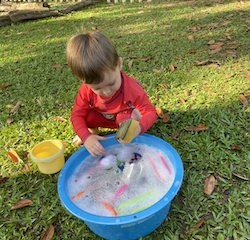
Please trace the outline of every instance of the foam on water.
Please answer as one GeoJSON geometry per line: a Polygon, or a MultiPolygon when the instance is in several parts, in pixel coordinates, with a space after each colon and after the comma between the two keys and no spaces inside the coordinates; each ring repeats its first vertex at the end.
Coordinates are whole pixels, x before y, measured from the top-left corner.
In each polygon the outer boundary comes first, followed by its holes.
{"type": "Polygon", "coordinates": [[[120,216],[132,214],[136,212],[141,211],[151,206],[160,200],[170,190],[175,178],[175,172],[172,164],[166,155],[159,149],[147,145],[134,143],[132,144],[120,145],[107,148],[105,156],[94,158],[91,156],[87,158],[82,162],[68,181],[68,193],[74,204],[84,211],[95,215],[104,216],[115,216],[116,212],[120,216]],[[99,162],[105,157],[111,155],[116,155],[122,152],[123,157],[127,151],[127,156],[134,157],[129,161],[121,162],[109,169],[104,169],[99,162]]]}

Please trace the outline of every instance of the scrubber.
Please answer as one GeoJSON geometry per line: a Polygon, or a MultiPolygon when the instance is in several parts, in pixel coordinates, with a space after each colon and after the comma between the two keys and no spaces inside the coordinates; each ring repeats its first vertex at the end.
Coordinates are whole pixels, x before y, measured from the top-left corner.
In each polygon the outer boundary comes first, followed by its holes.
{"type": "Polygon", "coordinates": [[[122,122],[115,136],[114,140],[120,139],[126,142],[126,143],[130,143],[132,141],[136,131],[139,125],[139,122],[133,119],[129,119],[129,120],[122,122]]]}

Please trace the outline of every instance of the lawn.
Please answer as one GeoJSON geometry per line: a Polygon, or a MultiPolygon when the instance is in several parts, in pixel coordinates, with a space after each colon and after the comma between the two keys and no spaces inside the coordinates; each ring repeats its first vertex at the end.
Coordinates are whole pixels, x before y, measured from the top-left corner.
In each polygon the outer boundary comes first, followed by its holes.
{"type": "MultiPolygon", "coordinates": [[[[57,182],[59,174],[47,175],[40,173],[35,163],[27,157],[30,150],[41,141],[51,139],[62,139],[66,145],[65,158],[67,159],[80,148],[71,142],[75,135],[70,120],[70,116],[76,95],[81,84],[72,74],[66,62],[65,51],[67,40],[74,34],[87,30],[99,30],[111,38],[124,62],[123,72],[139,80],[155,107],[159,107],[170,116],[170,120],[164,123],[160,117],[147,133],[157,136],[172,145],[178,152],[183,162],[185,172],[181,189],[173,201],[167,218],[159,228],[148,236],[140,238],[144,240],[155,239],[175,240],[180,239],[250,239],[250,184],[250,108],[247,104],[250,99],[250,67],[249,56],[250,20],[250,1],[215,0],[211,1],[174,1],[169,0],[139,3],[113,4],[100,3],[62,16],[18,23],[12,26],[5,26],[0,29],[0,86],[11,84],[0,90],[0,124],[1,131],[0,150],[0,239],[40,239],[51,224],[55,229],[53,239],[102,239],[88,229],[84,223],[69,213],[62,205],[57,193],[57,182]],[[215,188],[211,194],[204,193],[204,182],[211,175],[215,177],[215,188]],[[34,204],[10,212],[10,208],[23,199],[30,199],[34,204]],[[7,153],[10,149],[15,150],[22,160],[19,164],[12,162],[7,153]],[[184,128],[208,126],[208,130],[188,131],[184,128]],[[12,113],[13,107],[21,101],[20,108],[12,113]],[[62,122],[57,120],[58,115],[68,121],[62,122]]],[[[102,135],[111,133],[104,129],[102,135]]]]}

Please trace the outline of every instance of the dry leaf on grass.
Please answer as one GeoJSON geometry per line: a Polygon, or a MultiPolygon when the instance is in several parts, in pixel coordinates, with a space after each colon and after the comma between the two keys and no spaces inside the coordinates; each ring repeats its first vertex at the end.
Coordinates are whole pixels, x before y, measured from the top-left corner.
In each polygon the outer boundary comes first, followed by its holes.
{"type": "Polygon", "coordinates": [[[164,84],[157,84],[160,86],[164,88],[164,89],[168,89],[168,87],[164,84]]]}
{"type": "Polygon", "coordinates": [[[21,158],[19,156],[14,150],[11,150],[7,152],[7,155],[11,158],[12,162],[19,164],[21,162],[22,162],[21,158]]]}
{"type": "Polygon", "coordinates": [[[5,88],[6,88],[12,84],[9,83],[7,83],[5,84],[1,86],[0,85],[0,90],[4,89],[5,88]]]}
{"type": "Polygon", "coordinates": [[[50,225],[43,236],[41,240],[48,240],[52,239],[52,238],[54,234],[54,226],[52,225],[50,225]]]}
{"type": "Polygon", "coordinates": [[[215,186],[216,180],[214,176],[212,175],[211,175],[205,180],[204,187],[204,193],[208,195],[212,194],[213,191],[215,186]]]}
{"type": "Polygon", "coordinates": [[[212,40],[210,41],[206,44],[211,45],[215,43],[215,40],[212,40]]]}
{"type": "Polygon", "coordinates": [[[250,180],[249,178],[246,178],[239,175],[235,173],[232,173],[233,175],[243,180],[248,181],[250,180]]]}
{"type": "Polygon", "coordinates": [[[241,94],[240,96],[239,94],[239,98],[242,103],[243,104],[247,106],[249,105],[249,103],[245,96],[241,94]]]}
{"type": "Polygon", "coordinates": [[[172,72],[176,69],[175,68],[171,63],[170,68],[170,69],[172,72]]]}
{"type": "Polygon", "coordinates": [[[194,37],[191,35],[189,35],[188,38],[190,40],[194,40],[194,37]]]}
{"type": "Polygon", "coordinates": [[[181,98],[180,97],[179,101],[181,104],[185,104],[185,100],[181,98]]]}
{"type": "Polygon", "coordinates": [[[19,100],[18,102],[13,108],[11,111],[11,113],[13,113],[17,112],[21,105],[21,103],[19,100]]]}
{"type": "Polygon", "coordinates": [[[63,65],[57,64],[56,64],[51,67],[55,68],[59,68],[63,65]]]}
{"type": "Polygon", "coordinates": [[[158,73],[161,71],[157,69],[153,69],[153,72],[158,73]]]}
{"type": "Polygon", "coordinates": [[[189,127],[183,128],[187,131],[203,131],[209,129],[209,127],[207,126],[205,127],[189,127]]]}
{"type": "Polygon", "coordinates": [[[6,122],[9,124],[13,123],[15,121],[13,119],[9,118],[8,118],[6,122]]]}
{"type": "Polygon", "coordinates": [[[159,107],[157,107],[156,110],[157,113],[160,118],[164,118],[164,114],[162,109],[159,107]]]}
{"type": "Polygon", "coordinates": [[[55,119],[61,122],[64,122],[68,121],[64,118],[59,116],[54,117],[55,119]]]}
{"type": "Polygon", "coordinates": [[[17,204],[12,207],[11,207],[10,211],[11,210],[22,208],[31,204],[33,204],[33,202],[31,200],[27,199],[23,200],[22,200],[17,203],[17,204]]]}
{"type": "Polygon", "coordinates": [[[173,138],[177,138],[180,134],[180,132],[176,131],[172,133],[171,137],[173,138]]]}
{"type": "Polygon", "coordinates": [[[133,60],[130,60],[128,63],[128,68],[131,69],[133,62],[133,60]]]}
{"type": "Polygon", "coordinates": [[[44,40],[49,38],[52,37],[52,34],[47,35],[44,39],[44,40]]]}
{"type": "Polygon", "coordinates": [[[233,144],[231,147],[232,150],[237,150],[241,151],[242,149],[240,146],[233,144]]]}
{"type": "Polygon", "coordinates": [[[250,92],[248,93],[244,93],[244,96],[250,96],[250,92]]]}
{"type": "Polygon", "coordinates": [[[163,118],[163,122],[166,123],[170,120],[170,116],[166,113],[165,113],[163,118]]]}
{"type": "Polygon", "coordinates": [[[196,226],[185,233],[186,235],[189,234],[194,231],[198,229],[205,221],[205,217],[204,217],[195,225],[196,226]]]}
{"type": "Polygon", "coordinates": [[[25,164],[25,169],[28,171],[30,171],[30,167],[29,164],[25,164]]]}

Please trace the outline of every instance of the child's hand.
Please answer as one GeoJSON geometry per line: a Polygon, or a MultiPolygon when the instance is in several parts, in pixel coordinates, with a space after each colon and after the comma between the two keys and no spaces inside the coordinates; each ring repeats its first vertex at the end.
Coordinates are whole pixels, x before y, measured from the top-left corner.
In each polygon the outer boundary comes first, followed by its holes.
{"type": "MultiPolygon", "coordinates": [[[[141,127],[139,125],[134,135],[133,139],[138,136],[141,131],[141,127]]],[[[122,144],[125,144],[128,143],[120,139],[117,140],[117,141],[122,144]]]]}
{"type": "Polygon", "coordinates": [[[103,146],[101,145],[99,141],[102,140],[107,140],[107,138],[97,135],[90,135],[92,136],[88,137],[84,144],[84,145],[88,151],[93,157],[97,157],[97,155],[101,156],[101,155],[105,154],[105,150],[103,146]]]}

